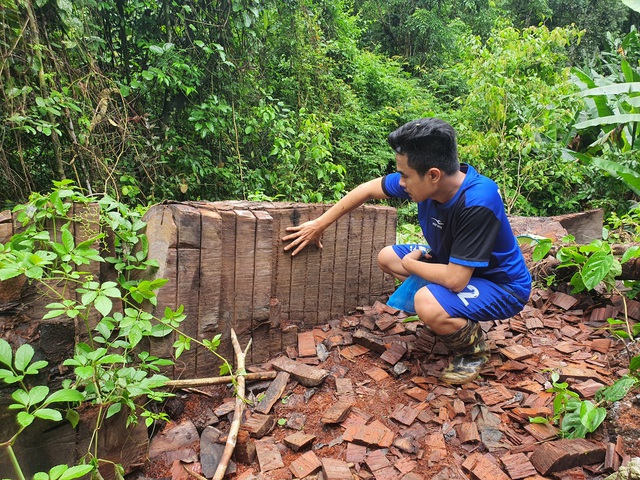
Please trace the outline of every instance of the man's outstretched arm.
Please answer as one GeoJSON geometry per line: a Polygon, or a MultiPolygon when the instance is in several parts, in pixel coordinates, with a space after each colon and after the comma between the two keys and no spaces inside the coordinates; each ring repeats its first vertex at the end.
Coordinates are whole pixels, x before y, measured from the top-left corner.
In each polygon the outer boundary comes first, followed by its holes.
{"type": "Polygon", "coordinates": [[[349,192],[340,200],[322,215],[316,219],[304,223],[296,227],[287,227],[287,232],[294,232],[282,238],[283,241],[290,243],[284,247],[285,252],[294,249],[291,256],[294,256],[307,246],[309,243],[313,243],[320,248],[322,248],[321,238],[324,231],[332,224],[344,215],[354,210],[368,201],[376,199],[384,199],[389,198],[384,192],[382,188],[382,178],[379,178],[363,183],[349,192]]]}

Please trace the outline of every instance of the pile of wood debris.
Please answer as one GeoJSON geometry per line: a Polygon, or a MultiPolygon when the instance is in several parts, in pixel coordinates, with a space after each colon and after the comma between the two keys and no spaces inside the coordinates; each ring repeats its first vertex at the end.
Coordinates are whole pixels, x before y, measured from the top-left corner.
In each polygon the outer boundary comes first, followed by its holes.
{"type": "MultiPolygon", "coordinates": [[[[548,392],[552,370],[584,399],[592,399],[599,388],[612,383],[626,372],[630,360],[623,343],[609,334],[607,319],[620,314],[620,302],[598,307],[587,304],[589,299],[537,289],[522,313],[510,319],[482,324],[492,349],[492,357],[478,380],[457,388],[440,383],[437,376],[449,361],[449,353],[439,341],[425,333],[417,322],[406,322],[406,315],[379,303],[298,335],[298,348],[288,348],[286,355],[247,369],[251,372],[274,371],[275,379],[247,383],[247,405],[232,461],[227,469],[227,478],[254,479],[321,478],[325,480],[348,479],[516,480],[549,478],[569,480],[604,478],[637,455],[638,409],[633,406],[617,414],[617,424],[607,423],[588,439],[558,439],[558,425],[529,422],[530,417],[552,417],[554,393],[548,392]]],[[[182,391],[174,401],[174,420],[151,440],[149,463],[132,478],[212,478],[221,457],[235,403],[229,387],[204,387],[182,391]]],[[[640,302],[627,302],[627,315],[634,321],[640,320],[640,302]]]]}

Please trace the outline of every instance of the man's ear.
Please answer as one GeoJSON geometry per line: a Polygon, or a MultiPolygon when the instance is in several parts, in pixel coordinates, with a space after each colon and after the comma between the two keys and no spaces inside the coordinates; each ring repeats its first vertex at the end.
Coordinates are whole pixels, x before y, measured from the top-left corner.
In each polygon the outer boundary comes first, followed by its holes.
{"type": "Polygon", "coordinates": [[[439,181],[442,176],[442,172],[439,168],[432,167],[427,172],[427,174],[433,183],[439,181]]]}

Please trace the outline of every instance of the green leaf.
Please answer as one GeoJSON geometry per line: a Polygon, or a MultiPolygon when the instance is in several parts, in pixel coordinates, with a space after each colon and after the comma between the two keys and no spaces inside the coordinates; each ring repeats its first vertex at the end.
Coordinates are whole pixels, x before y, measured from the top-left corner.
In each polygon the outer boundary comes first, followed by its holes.
{"type": "Polygon", "coordinates": [[[66,252],[70,252],[73,250],[74,246],[74,241],[73,234],[69,231],[68,227],[62,229],[62,233],[61,237],[62,243],[64,246],[66,250],[66,252]]]}
{"type": "Polygon", "coordinates": [[[46,400],[47,404],[51,403],[66,402],[80,402],[85,399],[83,394],[77,390],[71,389],[64,389],[53,392],[46,400]]]}
{"type": "Polygon", "coordinates": [[[35,405],[43,401],[47,396],[49,392],[49,388],[46,386],[34,386],[29,392],[29,405],[35,405]]]}
{"type": "Polygon", "coordinates": [[[627,6],[633,10],[637,12],[640,12],[640,0],[622,0],[622,3],[627,6]]]}
{"type": "Polygon", "coordinates": [[[15,369],[21,372],[24,372],[33,357],[34,353],[34,349],[28,344],[23,344],[17,349],[15,356],[15,369]]]}
{"type": "Polygon", "coordinates": [[[76,428],[78,424],[80,419],[80,415],[79,414],[76,410],[72,409],[67,409],[66,413],[65,418],[71,425],[74,429],[76,428]]]}
{"type": "Polygon", "coordinates": [[[640,122],[640,114],[621,114],[617,115],[614,115],[599,117],[578,123],[573,126],[579,130],[584,129],[595,126],[610,125],[617,125],[629,123],[634,122],[640,122]]]}
{"type": "Polygon", "coordinates": [[[581,91],[580,96],[614,95],[618,95],[635,92],[640,92],[640,82],[629,82],[625,83],[616,83],[598,87],[592,88],[585,90],[581,91]]]}
{"type": "Polygon", "coordinates": [[[104,316],[110,315],[113,305],[111,299],[103,295],[99,295],[95,300],[94,305],[96,309],[104,316]]]}
{"type": "Polygon", "coordinates": [[[58,421],[62,421],[62,415],[59,411],[52,409],[46,408],[36,410],[33,414],[35,417],[40,418],[45,420],[58,421]]]}
{"type": "Polygon", "coordinates": [[[582,277],[585,287],[589,290],[591,290],[597,286],[606,276],[610,271],[612,267],[614,259],[612,254],[601,251],[597,252],[587,259],[582,271],[582,277]]]}
{"type": "Polygon", "coordinates": [[[57,480],[70,480],[80,478],[86,475],[95,469],[92,465],[78,465],[72,467],[65,471],[65,473],[57,480]]]}
{"type": "Polygon", "coordinates": [[[616,162],[599,158],[592,158],[591,160],[594,165],[606,171],[615,177],[623,181],[638,195],[640,195],[640,174],[626,166],[616,162]]]}
{"type": "Polygon", "coordinates": [[[635,258],[640,257],[640,246],[633,246],[629,248],[623,253],[621,260],[621,263],[624,263],[633,258],[635,258]]]}
{"type": "Polygon", "coordinates": [[[629,365],[629,368],[631,372],[635,372],[639,370],[640,368],[640,355],[632,358],[629,365]]]}
{"type": "Polygon", "coordinates": [[[5,339],[0,339],[0,363],[12,368],[12,350],[10,345],[5,339]]]}
{"type": "Polygon", "coordinates": [[[29,426],[34,421],[35,417],[32,415],[24,411],[22,411],[17,414],[16,418],[21,427],[25,427],[29,426]]]}
{"type": "Polygon", "coordinates": [[[120,412],[122,408],[122,404],[120,403],[115,403],[109,406],[107,413],[106,418],[109,418],[116,414],[120,412]]]}

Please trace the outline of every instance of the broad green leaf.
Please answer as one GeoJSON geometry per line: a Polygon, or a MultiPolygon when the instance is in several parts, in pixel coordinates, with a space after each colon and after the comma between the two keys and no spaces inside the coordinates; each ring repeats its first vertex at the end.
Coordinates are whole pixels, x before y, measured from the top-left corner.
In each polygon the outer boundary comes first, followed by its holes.
{"type": "Polygon", "coordinates": [[[28,344],[22,344],[16,352],[14,361],[16,370],[24,372],[33,357],[34,353],[34,349],[28,344]]]}
{"type": "Polygon", "coordinates": [[[629,368],[631,372],[634,372],[640,369],[640,355],[632,358],[629,365],[629,368]]]}
{"type": "Polygon", "coordinates": [[[95,300],[94,305],[96,309],[104,316],[110,315],[113,305],[111,299],[103,295],[99,295],[95,300]]]}
{"type": "Polygon", "coordinates": [[[12,368],[12,350],[10,345],[5,339],[0,339],[0,363],[12,368]]]}
{"type": "Polygon", "coordinates": [[[76,410],[72,409],[67,409],[66,413],[65,418],[71,425],[75,429],[78,424],[80,419],[80,415],[79,414],[76,410]]]}
{"type": "Polygon", "coordinates": [[[0,269],[0,281],[4,281],[18,276],[22,274],[22,270],[20,269],[16,266],[9,266],[0,269]]]}
{"type": "Polygon", "coordinates": [[[61,239],[64,246],[66,250],[66,252],[70,252],[73,250],[74,246],[74,240],[73,235],[69,230],[68,228],[64,228],[62,231],[61,239]]]}
{"type": "Polygon", "coordinates": [[[47,396],[49,392],[49,388],[46,386],[34,386],[29,392],[29,401],[30,405],[35,405],[43,401],[47,396]]]}
{"type": "Polygon", "coordinates": [[[72,467],[67,470],[60,476],[58,480],[70,480],[80,478],[86,475],[95,469],[92,465],[78,465],[72,467]]]}
{"type": "Polygon", "coordinates": [[[640,12],[640,0],[622,0],[623,5],[624,4],[633,10],[637,12],[640,12]]]}
{"type": "Polygon", "coordinates": [[[54,466],[54,467],[50,469],[49,474],[51,478],[51,480],[57,480],[64,472],[68,470],[69,466],[65,464],[61,464],[61,465],[54,466]]]}
{"type": "Polygon", "coordinates": [[[633,170],[621,164],[600,158],[593,158],[592,163],[596,166],[603,169],[612,175],[623,181],[638,195],[640,195],[640,173],[633,170]]]}
{"type": "Polygon", "coordinates": [[[109,406],[107,413],[106,418],[109,418],[116,414],[120,412],[122,408],[122,404],[120,403],[115,403],[109,406]]]}
{"type": "Polygon", "coordinates": [[[21,427],[25,427],[29,426],[34,420],[35,418],[34,416],[24,411],[22,411],[17,414],[16,418],[21,427]]]}
{"type": "Polygon", "coordinates": [[[72,389],[62,389],[54,392],[47,398],[46,403],[71,402],[79,402],[84,399],[84,395],[80,392],[76,390],[72,389]]]}
{"type": "Polygon", "coordinates": [[[599,117],[578,123],[573,126],[579,130],[584,129],[595,126],[610,125],[617,125],[629,123],[634,122],[640,122],[640,114],[622,114],[618,115],[614,115],[599,117]]]}
{"type": "Polygon", "coordinates": [[[48,362],[44,360],[39,360],[41,361],[32,362],[34,363],[30,364],[25,372],[25,374],[32,375],[38,374],[40,370],[48,365],[48,362]]]}
{"type": "Polygon", "coordinates": [[[35,474],[34,473],[33,480],[50,480],[50,478],[48,474],[43,472],[39,472],[35,474]]]}
{"type": "Polygon", "coordinates": [[[62,421],[62,415],[59,411],[52,409],[46,408],[41,409],[37,410],[32,414],[36,417],[46,420],[57,421],[62,421]]]}
{"type": "Polygon", "coordinates": [[[610,386],[600,389],[597,393],[597,398],[601,397],[608,402],[613,402],[618,401],[625,397],[628,392],[637,384],[636,378],[628,377],[622,377],[610,386]]]}
{"type": "Polygon", "coordinates": [[[17,402],[22,405],[27,406],[29,405],[30,399],[28,392],[22,389],[16,389],[11,395],[12,398],[17,402]]]}
{"type": "Polygon", "coordinates": [[[633,258],[635,258],[640,257],[640,247],[638,246],[632,246],[623,253],[621,260],[622,264],[633,258]]]}
{"type": "Polygon", "coordinates": [[[579,94],[582,96],[613,95],[618,95],[628,93],[636,92],[640,92],[640,82],[629,82],[625,83],[617,83],[599,87],[584,90],[579,94]]]}
{"type": "Polygon", "coordinates": [[[606,276],[612,268],[614,258],[612,255],[605,252],[597,252],[590,257],[589,257],[582,270],[582,278],[584,282],[584,285],[587,290],[591,290],[597,286],[606,276]]]}

